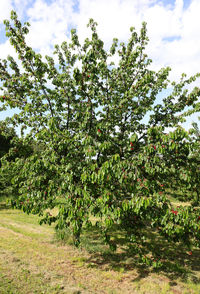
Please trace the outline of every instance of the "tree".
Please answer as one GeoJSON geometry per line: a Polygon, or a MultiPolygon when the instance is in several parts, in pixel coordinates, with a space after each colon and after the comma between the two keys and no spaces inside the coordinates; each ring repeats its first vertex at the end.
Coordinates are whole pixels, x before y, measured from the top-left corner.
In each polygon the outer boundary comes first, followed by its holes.
{"type": "MultiPolygon", "coordinates": [[[[16,135],[16,134],[13,128],[10,128],[6,127],[6,125],[1,122],[0,123],[0,159],[6,154],[10,151],[9,150],[12,146],[11,142],[12,140],[16,135]]],[[[2,177],[0,177],[0,193],[1,195],[6,186],[5,183],[5,179],[2,177]]],[[[1,167],[1,160],[0,162],[0,169],[1,167]]]]}
{"type": "MultiPolygon", "coordinates": [[[[16,134],[13,128],[9,128],[5,126],[6,125],[1,122],[0,123],[0,158],[4,156],[3,155],[7,153],[11,147],[12,146],[11,141],[16,134]]],[[[0,166],[1,168],[1,164],[0,162],[0,166]]]]}
{"type": "Polygon", "coordinates": [[[69,228],[73,233],[75,245],[79,244],[82,229],[92,225],[91,216],[95,217],[96,223],[106,242],[115,250],[116,245],[110,238],[113,225],[117,225],[124,234],[126,241],[145,262],[144,253],[141,248],[147,230],[153,229],[169,241],[174,242],[180,241],[188,245],[200,245],[200,234],[198,220],[199,210],[192,207],[182,207],[177,211],[165,194],[165,184],[170,181],[180,168],[185,167],[190,153],[189,133],[179,126],[186,115],[199,111],[199,104],[200,89],[196,87],[190,92],[184,88],[198,78],[199,74],[188,78],[183,74],[180,81],[171,83],[168,79],[170,68],[163,68],[157,72],[150,69],[151,60],[146,57],[145,48],[148,42],[146,26],[144,22],[139,34],[132,27],[129,42],[119,44],[115,38],[109,52],[104,49],[104,43],[99,39],[96,29],[97,25],[91,18],[88,25],[92,33],[91,39],[86,39],[83,45],[80,44],[75,30],[71,30],[71,43],[63,42],[60,47],[56,44],[54,54],[58,57],[59,67],[51,56],[45,56],[45,60],[26,43],[25,35],[29,32],[29,23],[21,24],[17,17],[16,13],[12,10],[11,21],[4,21],[8,37],[18,53],[19,63],[10,56],[0,62],[0,77],[3,84],[1,88],[4,94],[0,98],[4,105],[4,109],[17,107],[20,111],[10,121],[14,126],[18,125],[31,131],[22,137],[23,143],[28,144],[33,141],[42,146],[41,150],[32,154],[26,158],[22,157],[15,160],[13,168],[19,172],[12,182],[19,186],[19,197],[12,205],[29,213],[35,213],[43,216],[42,222],[51,223],[56,222],[56,229],[69,228]],[[172,87],[172,93],[163,99],[162,104],[155,104],[157,95],[169,86],[172,87]],[[59,213],[55,217],[44,211],[59,206],[59,213]],[[174,131],[166,134],[166,127],[173,127],[174,131]],[[116,55],[120,61],[115,64],[112,60],[116,55]]]}
{"type": "Polygon", "coordinates": [[[30,156],[33,152],[35,146],[25,144],[17,135],[14,128],[7,126],[6,122],[0,122],[0,190],[0,194],[4,196],[12,195],[13,197],[18,196],[18,185],[14,184],[13,178],[17,176],[18,172],[18,169],[16,169],[15,160],[19,158],[26,158],[30,156]],[[4,162],[3,167],[1,162],[4,162]],[[11,184],[12,181],[12,186],[11,184]]]}
{"type": "Polygon", "coordinates": [[[190,182],[191,188],[192,191],[196,193],[196,199],[194,199],[194,204],[198,205],[199,207],[200,195],[200,158],[199,154],[200,148],[200,131],[197,123],[193,122],[192,124],[193,128],[190,131],[193,136],[191,136],[191,140],[192,150],[189,160],[190,161],[189,172],[189,176],[188,178],[190,182]]]}
{"type": "MultiPolygon", "coordinates": [[[[192,125],[193,127],[192,132],[195,136],[196,140],[198,140],[199,142],[200,138],[200,130],[198,124],[195,122],[193,122],[192,125]]],[[[200,120],[200,117],[197,118],[200,120]]]]}
{"type": "Polygon", "coordinates": [[[182,158],[184,162],[183,163],[181,167],[179,164],[179,170],[176,171],[175,176],[173,182],[171,178],[171,186],[172,190],[175,190],[178,185],[181,188],[184,195],[181,196],[182,199],[187,202],[191,200],[192,200],[192,205],[195,206],[199,206],[200,197],[199,192],[200,194],[200,175],[199,171],[200,167],[199,148],[199,138],[200,140],[199,133],[199,128],[197,123],[192,123],[193,129],[192,127],[189,131],[190,136],[188,137],[189,155],[186,150],[185,157],[182,158]]]}

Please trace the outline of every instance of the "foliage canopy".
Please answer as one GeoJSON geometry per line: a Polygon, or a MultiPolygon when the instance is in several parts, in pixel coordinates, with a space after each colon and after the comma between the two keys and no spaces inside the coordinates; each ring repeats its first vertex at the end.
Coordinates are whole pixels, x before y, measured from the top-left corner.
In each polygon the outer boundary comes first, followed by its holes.
{"type": "MultiPolygon", "coordinates": [[[[148,42],[146,24],[143,23],[139,34],[132,27],[130,37],[126,44],[114,39],[109,51],[105,51],[103,41],[98,38],[95,21],[90,19],[89,24],[92,34],[81,46],[75,29],[71,31],[71,43],[63,42],[60,47],[56,44],[54,54],[58,61],[58,65],[52,56],[43,57],[27,45],[25,36],[29,31],[29,23],[22,24],[18,19],[16,13],[12,10],[11,21],[4,21],[7,36],[18,54],[19,62],[15,61],[11,56],[0,62],[0,76],[3,94],[0,98],[3,104],[2,111],[9,107],[21,110],[6,122],[15,126],[21,126],[22,134],[21,142],[26,146],[34,144],[40,147],[26,156],[18,156],[10,165],[5,156],[3,160],[2,174],[10,169],[15,171],[10,183],[17,188],[19,196],[12,204],[28,213],[43,215],[42,222],[49,223],[56,222],[56,229],[69,228],[73,233],[75,245],[79,244],[82,229],[92,226],[91,217],[95,217],[95,223],[101,231],[105,241],[115,250],[116,245],[109,236],[114,225],[123,231],[127,243],[143,262],[151,262],[144,255],[141,245],[145,243],[145,230],[153,230],[171,242],[181,241],[189,246],[200,246],[199,208],[188,206],[175,208],[165,193],[171,182],[178,181],[189,187],[191,178],[199,184],[196,170],[197,164],[191,156],[196,146],[190,135],[179,124],[184,118],[200,109],[200,90],[197,86],[190,92],[185,88],[198,78],[199,73],[189,78],[183,74],[179,83],[168,81],[170,68],[163,68],[157,72],[150,69],[151,61],[144,52],[148,42]],[[158,94],[168,87],[172,88],[171,94],[167,95],[159,105],[156,99],[158,94]],[[58,215],[51,215],[47,210],[59,206],[58,215]],[[165,132],[167,127],[172,127],[175,131],[165,132]],[[25,136],[23,132],[27,127],[29,131],[25,136]]],[[[15,152],[13,147],[9,153],[15,152]]]]}

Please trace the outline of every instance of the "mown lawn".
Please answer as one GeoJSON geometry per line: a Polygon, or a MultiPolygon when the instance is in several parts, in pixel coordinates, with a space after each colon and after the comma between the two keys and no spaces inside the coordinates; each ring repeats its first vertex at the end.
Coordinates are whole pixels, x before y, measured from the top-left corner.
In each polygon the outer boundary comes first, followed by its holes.
{"type": "Polygon", "coordinates": [[[46,225],[38,226],[38,216],[27,215],[20,211],[9,209],[4,203],[0,203],[0,294],[27,294],[31,293],[38,294],[46,293],[50,294],[57,293],[107,293],[139,293],[158,294],[172,293],[176,294],[191,293],[200,293],[200,250],[194,249],[192,256],[188,255],[186,249],[179,246],[173,247],[168,244],[164,244],[162,240],[152,239],[153,245],[158,246],[158,250],[162,248],[169,261],[165,263],[165,268],[161,270],[156,270],[152,268],[146,268],[135,263],[134,257],[122,250],[112,253],[98,238],[98,232],[94,230],[84,233],[82,248],[78,249],[73,247],[69,238],[65,243],[58,242],[53,228],[46,225]],[[177,261],[178,266],[174,265],[177,261]]]}

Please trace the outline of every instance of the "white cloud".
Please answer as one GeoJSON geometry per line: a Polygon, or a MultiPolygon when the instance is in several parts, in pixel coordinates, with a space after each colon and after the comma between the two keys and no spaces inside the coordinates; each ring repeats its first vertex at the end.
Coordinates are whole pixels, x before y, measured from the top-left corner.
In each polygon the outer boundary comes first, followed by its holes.
{"type": "Polygon", "coordinates": [[[13,1],[10,0],[1,0],[0,3],[0,23],[2,23],[4,19],[8,19],[10,16],[10,12],[13,8],[13,6],[11,2],[13,1]]]}
{"type": "Polygon", "coordinates": [[[172,68],[171,79],[179,79],[182,72],[184,72],[190,75],[194,74],[199,71],[200,55],[200,43],[199,39],[200,21],[198,14],[200,7],[200,2],[196,0],[193,0],[187,10],[183,10],[183,0],[177,0],[174,9],[167,9],[161,5],[154,6],[147,10],[145,14],[149,28],[150,42],[148,48],[151,56],[157,69],[159,65],[171,66],[172,68]],[[176,39],[170,42],[167,41],[167,37],[172,37],[177,36],[181,37],[177,41],[176,39]]]}
{"type": "Polygon", "coordinates": [[[77,30],[82,42],[88,36],[89,32],[86,26],[88,19],[92,17],[98,24],[98,32],[100,37],[104,41],[106,49],[110,47],[113,37],[117,37],[120,41],[127,41],[130,35],[129,29],[132,25],[139,31],[142,21],[147,21],[148,34],[150,41],[146,51],[153,61],[153,68],[157,70],[164,66],[168,66],[172,67],[172,71],[170,77],[177,80],[183,71],[191,75],[199,71],[198,66],[200,62],[200,43],[199,39],[200,21],[198,14],[200,10],[200,2],[197,0],[193,0],[187,10],[184,10],[184,0],[176,0],[174,5],[164,5],[163,1],[137,0],[109,0],[81,0],[79,5],[80,13],[75,15],[73,23],[77,26],[77,30]],[[179,37],[179,39],[172,39],[169,43],[168,38],[179,37]]]}
{"type": "Polygon", "coordinates": [[[78,32],[82,41],[88,36],[88,31],[86,28],[89,18],[93,18],[98,24],[98,33],[105,43],[106,49],[111,43],[113,38],[117,38],[121,40],[126,40],[130,35],[129,29],[131,26],[140,27],[141,25],[141,19],[139,14],[137,14],[137,1],[131,1],[109,0],[111,1],[103,0],[92,0],[94,1],[86,0],[80,0],[80,14],[76,16],[76,21],[78,32]]]}
{"type": "Polygon", "coordinates": [[[21,19],[23,18],[26,12],[28,5],[31,5],[32,1],[33,0],[12,0],[14,8],[13,6],[13,8],[17,13],[18,17],[21,19]]]}
{"type": "MultiPolygon", "coordinates": [[[[26,39],[30,45],[43,53],[46,49],[50,54],[51,46],[68,39],[70,28],[76,26],[81,42],[89,35],[89,30],[86,28],[89,18],[93,18],[98,24],[98,30],[99,36],[103,39],[106,49],[110,47],[113,38],[116,37],[121,41],[127,41],[130,35],[129,27],[134,26],[138,32],[143,20],[147,21],[148,34],[150,41],[146,51],[153,60],[153,68],[157,69],[168,65],[172,67],[171,78],[175,79],[179,77],[182,72],[193,74],[199,70],[200,56],[200,41],[199,37],[200,25],[199,13],[200,9],[200,0],[192,0],[190,5],[185,11],[183,8],[184,0],[176,0],[174,5],[166,5],[167,1],[145,0],[79,0],[79,11],[75,12],[73,8],[74,4],[74,0],[60,0],[48,2],[44,0],[18,0],[8,1],[0,0],[0,8],[8,13],[12,6],[25,14],[24,8],[31,24],[30,32],[26,39]],[[180,36],[180,39],[169,42],[167,38],[180,36]]],[[[0,19],[6,14],[0,13],[0,19]]],[[[0,48],[0,55],[2,51],[0,48]]]]}
{"type": "Polygon", "coordinates": [[[17,56],[15,49],[10,45],[10,41],[8,40],[4,43],[0,44],[0,58],[2,59],[6,59],[8,55],[10,55],[16,58],[17,56]]]}
{"type": "Polygon", "coordinates": [[[33,7],[28,10],[27,14],[29,18],[31,25],[30,33],[27,39],[34,48],[39,49],[59,43],[63,42],[67,37],[67,32],[69,28],[72,21],[73,9],[72,10],[73,5],[73,1],[63,1],[65,0],[54,1],[48,5],[45,1],[41,0],[36,0],[33,7]]]}
{"type": "MultiPolygon", "coordinates": [[[[150,41],[147,47],[147,52],[149,56],[153,61],[152,68],[157,70],[164,66],[171,66],[172,70],[170,77],[175,80],[179,79],[182,72],[192,75],[199,71],[200,57],[200,40],[199,36],[200,26],[200,20],[199,16],[200,6],[200,0],[191,0],[187,9],[184,9],[184,0],[176,0],[173,5],[168,3],[168,1],[154,0],[79,0],[79,11],[74,11],[73,7],[75,3],[74,0],[56,0],[52,1],[42,0],[0,0],[0,23],[4,18],[9,18],[11,9],[16,9],[20,19],[25,18],[31,23],[30,33],[27,37],[28,43],[43,54],[51,55],[53,45],[69,39],[69,30],[75,26],[82,42],[89,34],[89,30],[86,26],[90,17],[98,23],[98,32],[99,36],[104,42],[106,50],[110,47],[113,38],[116,37],[121,41],[127,42],[130,35],[129,27],[134,26],[138,32],[140,30],[142,21],[147,21],[147,28],[150,41]]],[[[0,45],[0,58],[5,57],[13,52],[7,42],[0,45]]]]}

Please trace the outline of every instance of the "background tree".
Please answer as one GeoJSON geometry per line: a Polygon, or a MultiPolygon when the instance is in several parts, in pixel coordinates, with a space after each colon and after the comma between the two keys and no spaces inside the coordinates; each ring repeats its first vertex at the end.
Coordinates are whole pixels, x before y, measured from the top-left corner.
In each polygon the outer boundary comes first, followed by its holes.
{"type": "MultiPolygon", "coordinates": [[[[147,249],[142,249],[141,244],[145,245],[145,236],[152,228],[169,241],[174,242],[181,241],[188,245],[199,246],[200,238],[198,219],[200,211],[190,206],[176,210],[165,194],[165,184],[175,177],[180,176],[182,167],[188,168],[188,160],[190,152],[189,133],[179,126],[187,114],[199,111],[199,103],[200,89],[196,87],[189,93],[184,87],[195,81],[199,74],[189,78],[183,74],[179,83],[171,83],[168,79],[170,68],[164,68],[157,72],[150,69],[151,60],[146,57],[145,48],[148,42],[145,22],[139,34],[132,27],[129,42],[119,44],[115,38],[109,52],[105,50],[96,30],[97,25],[91,18],[88,25],[92,33],[91,39],[86,39],[83,45],[80,44],[75,30],[71,30],[71,43],[63,42],[60,46],[56,45],[54,53],[58,58],[60,66],[56,65],[54,59],[49,56],[43,57],[26,44],[25,36],[28,32],[29,23],[22,25],[14,11],[10,14],[12,22],[5,20],[6,34],[18,54],[20,65],[10,56],[0,62],[0,77],[3,84],[1,88],[4,94],[0,98],[4,105],[4,110],[8,107],[16,107],[21,111],[9,120],[14,126],[21,125],[22,129],[29,128],[30,132],[21,139],[25,147],[33,142],[43,148],[38,152],[31,153],[28,157],[16,157],[13,167],[17,172],[17,176],[13,176],[12,183],[18,187],[19,198],[12,205],[30,213],[37,213],[43,216],[42,222],[56,222],[56,229],[69,228],[73,234],[75,245],[79,244],[82,229],[92,225],[91,216],[95,217],[96,223],[105,241],[115,250],[117,244],[110,239],[113,226],[117,225],[124,235],[126,242],[141,259],[146,262],[146,255],[151,249],[146,242],[147,249]],[[172,87],[172,93],[163,99],[162,104],[156,104],[157,94],[168,87],[172,87]],[[46,214],[46,209],[53,209],[56,205],[59,209],[57,215],[46,214]],[[166,127],[173,127],[175,130],[166,135],[166,127]],[[115,64],[112,60],[116,55],[120,61],[115,64]]],[[[9,170],[5,159],[3,163],[4,171],[9,170]]]]}
{"type": "Polygon", "coordinates": [[[15,128],[10,128],[6,127],[4,123],[1,120],[0,125],[0,158],[8,152],[11,147],[12,146],[11,141],[12,140],[15,135],[16,137],[16,133],[14,129],[15,128]]]}
{"type": "MultiPolygon", "coordinates": [[[[15,132],[14,128],[12,128],[6,127],[5,123],[1,122],[0,123],[0,169],[1,167],[1,159],[6,153],[7,155],[9,151],[12,146],[12,142],[11,144],[12,139],[16,136],[16,132],[15,132]]],[[[5,194],[5,189],[7,186],[7,180],[2,176],[0,176],[0,195],[5,194]]]]}
{"type": "Polygon", "coordinates": [[[15,160],[19,158],[27,158],[33,151],[34,147],[23,143],[23,140],[18,137],[16,133],[14,128],[7,126],[6,121],[1,121],[0,124],[0,194],[3,196],[11,196],[16,197],[18,194],[18,189],[19,187],[14,185],[13,177],[17,176],[18,172],[19,171],[14,168],[15,164],[15,160]],[[2,167],[2,162],[6,163],[2,167]]]}
{"type": "Polygon", "coordinates": [[[191,141],[192,141],[191,145],[194,146],[191,148],[190,165],[189,170],[190,174],[189,181],[190,179],[191,191],[192,191],[196,193],[196,199],[194,199],[194,204],[198,205],[199,207],[200,195],[200,131],[198,125],[198,124],[193,122],[192,124],[193,128],[190,131],[192,135],[191,141]]]}

